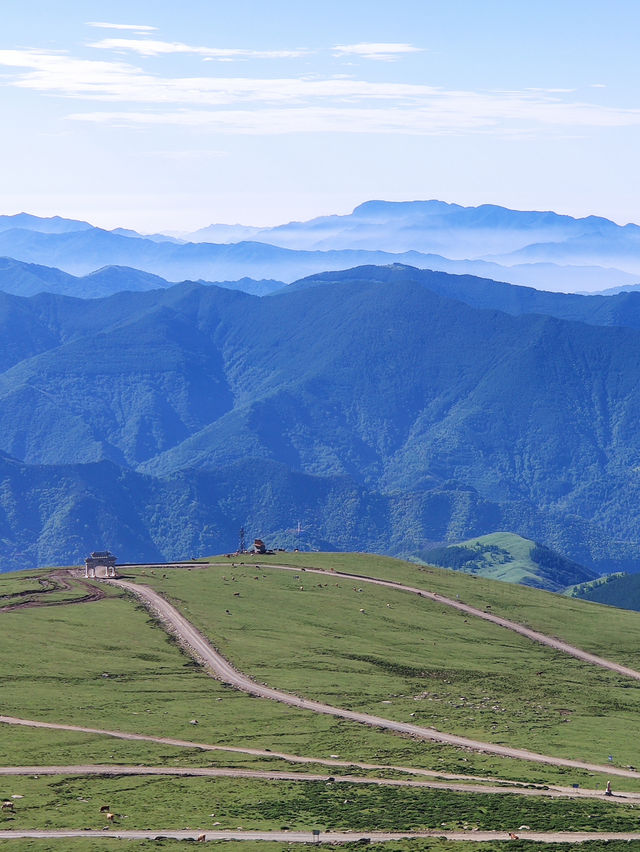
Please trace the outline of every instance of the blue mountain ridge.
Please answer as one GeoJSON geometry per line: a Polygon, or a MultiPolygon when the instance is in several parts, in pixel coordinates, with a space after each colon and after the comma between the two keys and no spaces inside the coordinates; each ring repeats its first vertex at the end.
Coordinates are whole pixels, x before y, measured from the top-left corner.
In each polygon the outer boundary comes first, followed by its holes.
{"type": "Polygon", "coordinates": [[[632,317],[637,294],[598,298],[549,294],[400,267],[349,270],[306,280],[264,299],[212,286],[186,284],[145,292],[125,292],[87,301],[48,293],[28,298],[0,296],[0,446],[3,470],[0,497],[0,565],[74,562],[99,545],[109,547],[127,559],[167,557],[233,549],[241,524],[274,545],[285,543],[299,519],[308,530],[308,545],[412,554],[432,542],[455,541],[505,528],[545,544],[598,571],[640,568],[638,500],[640,331],[632,317]],[[621,299],[628,299],[625,311],[603,310],[621,299]],[[552,311],[572,313],[571,320],[551,315],[552,311]],[[595,322],[583,321],[594,305],[595,322]],[[511,314],[495,306],[509,303],[511,314]]]}

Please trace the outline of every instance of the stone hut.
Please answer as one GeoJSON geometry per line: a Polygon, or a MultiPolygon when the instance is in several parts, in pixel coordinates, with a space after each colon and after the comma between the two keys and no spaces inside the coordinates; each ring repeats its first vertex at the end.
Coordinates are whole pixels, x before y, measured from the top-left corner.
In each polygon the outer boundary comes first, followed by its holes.
{"type": "Polygon", "coordinates": [[[92,554],[85,559],[85,577],[95,579],[117,578],[118,576],[116,565],[116,557],[108,551],[98,551],[90,553],[92,554]]]}

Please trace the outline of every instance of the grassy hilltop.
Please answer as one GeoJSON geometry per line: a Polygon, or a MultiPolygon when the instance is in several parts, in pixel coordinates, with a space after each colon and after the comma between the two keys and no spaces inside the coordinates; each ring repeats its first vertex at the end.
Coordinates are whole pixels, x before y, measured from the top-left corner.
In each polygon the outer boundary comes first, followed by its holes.
{"type": "Polygon", "coordinates": [[[596,579],[595,572],[534,541],[509,532],[498,532],[455,544],[426,550],[420,553],[421,558],[430,563],[488,578],[528,585],[553,591],[563,591],[566,587],[596,579]]]}
{"type": "MultiPolygon", "coordinates": [[[[77,732],[0,724],[0,746],[4,764],[30,766],[94,764],[225,768],[330,774],[335,782],[237,778],[47,775],[0,777],[2,797],[18,794],[15,814],[1,813],[0,828],[103,828],[99,805],[109,803],[122,828],[221,828],[394,830],[474,827],[509,831],[524,823],[536,830],[636,830],[638,813],[633,802],[526,797],[515,794],[382,786],[339,781],[344,774],[394,778],[412,777],[390,766],[454,773],[480,785],[497,778],[520,783],[604,788],[608,774],[533,763],[421,740],[249,696],[211,678],[179,648],[137,601],[117,588],[97,584],[106,594],[99,600],[74,604],[88,592],[77,580],[61,590],[57,574],[22,572],[0,576],[0,676],[2,683],[2,715],[189,741],[191,747],[77,732]],[[367,762],[380,768],[366,769],[324,764],[336,757],[347,762],[367,762]],[[311,763],[290,762],[281,753],[311,758],[311,763]],[[259,749],[260,755],[225,749],[259,749]],[[221,750],[202,750],[202,744],[223,746],[221,750]]],[[[574,659],[495,625],[418,596],[347,579],[340,572],[393,579],[494,612],[629,666],[640,667],[640,616],[544,592],[382,557],[354,554],[283,553],[264,557],[213,558],[194,568],[134,568],[125,574],[162,592],[235,666],[260,682],[313,699],[443,731],[565,758],[621,767],[640,765],[640,745],[629,737],[640,709],[640,683],[574,659]],[[329,571],[325,576],[304,571],[314,566],[329,571]],[[281,571],[282,563],[299,570],[281,571]]],[[[614,778],[616,790],[640,791],[639,779],[614,778]]],[[[88,839],[68,849],[96,849],[88,839]]],[[[385,849],[428,848],[399,844],[385,849]]]]}

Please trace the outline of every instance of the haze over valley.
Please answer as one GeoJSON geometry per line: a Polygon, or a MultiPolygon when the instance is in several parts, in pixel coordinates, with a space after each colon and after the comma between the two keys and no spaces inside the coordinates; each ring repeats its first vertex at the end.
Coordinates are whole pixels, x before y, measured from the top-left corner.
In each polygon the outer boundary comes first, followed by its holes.
{"type": "Polygon", "coordinates": [[[555,264],[553,274],[579,278],[574,289],[587,290],[597,269],[601,294],[562,293],[399,263],[397,258],[430,262],[435,247],[461,257],[451,265],[511,270],[479,259],[480,253],[505,256],[544,245],[573,252],[581,239],[600,245],[597,262],[628,252],[627,269],[640,269],[633,253],[638,228],[601,220],[427,202],[370,202],[343,216],[275,228],[240,243],[197,243],[106,232],[80,221],[22,215],[2,217],[0,239],[10,255],[0,261],[2,348],[0,439],[3,472],[1,568],[74,563],[100,538],[135,562],[235,550],[239,527],[255,529],[274,546],[382,552],[416,557],[433,546],[505,530],[541,542],[596,573],[640,569],[637,492],[640,295],[631,284],[616,289],[616,273],[602,265],[583,267],[555,264]],[[322,272],[288,283],[295,271],[355,260],[382,261],[322,272]],[[254,241],[257,236],[301,245],[287,248],[254,241]],[[172,284],[191,272],[209,278],[172,284]],[[379,241],[389,252],[366,249],[379,241]]]}

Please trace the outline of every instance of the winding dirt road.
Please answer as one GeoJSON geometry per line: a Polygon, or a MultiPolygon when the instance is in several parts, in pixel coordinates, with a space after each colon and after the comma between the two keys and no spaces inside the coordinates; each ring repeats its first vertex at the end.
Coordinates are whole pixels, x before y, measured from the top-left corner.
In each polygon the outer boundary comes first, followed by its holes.
{"type": "MultiPolygon", "coordinates": [[[[213,677],[250,694],[274,700],[303,709],[350,720],[374,727],[410,735],[417,738],[511,758],[526,760],[534,762],[638,779],[640,774],[634,770],[545,755],[518,748],[509,747],[475,740],[408,723],[391,720],[365,713],[344,709],[301,697],[257,683],[233,667],[187,619],[161,595],[150,587],[123,580],[108,580],[110,584],[123,588],[139,598],[192,655],[200,660],[213,677]]],[[[370,579],[374,583],[425,596],[430,593],[389,582],[370,579]]],[[[548,640],[545,645],[556,641],[500,618],[501,626],[507,627],[512,624],[519,628],[518,632],[527,631],[536,642],[538,636],[548,640]]],[[[463,606],[470,614],[483,613],[456,601],[452,603],[458,607],[463,606]]],[[[624,667],[602,660],[608,667],[625,673],[624,667]]],[[[340,574],[344,576],[364,581],[361,576],[340,574]]],[[[444,603],[448,600],[437,595],[439,602],[444,603]]],[[[329,573],[313,569],[314,573],[325,574],[329,573]]],[[[632,672],[639,680],[640,673],[632,672]]],[[[579,649],[565,646],[580,653],[579,649]]]]}
{"type": "Polygon", "coordinates": [[[28,608],[48,607],[93,602],[105,598],[105,592],[96,585],[86,582],[80,576],[74,576],[70,583],[69,578],[69,571],[61,570],[50,574],[48,578],[37,578],[43,588],[39,591],[32,590],[17,592],[10,595],[0,596],[0,612],[8,612],[28,608]],[[81,590],[77,597],[55,600],[48,600],[47,595],[62,591],[73,591],[75,587],[81,590]],[[4,598],[14,599],[12,603],[7,604],[1,603],[4,598]],[[20,598],[26,598],[22,602],[20,598]]]}

